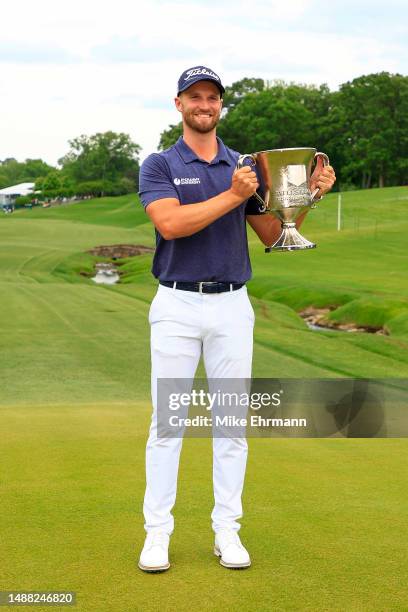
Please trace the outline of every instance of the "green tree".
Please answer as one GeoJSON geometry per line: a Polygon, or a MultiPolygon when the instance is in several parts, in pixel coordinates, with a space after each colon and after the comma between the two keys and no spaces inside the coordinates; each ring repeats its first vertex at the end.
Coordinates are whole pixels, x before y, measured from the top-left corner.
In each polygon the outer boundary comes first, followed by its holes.
{"type": "Polygon", "coordinates": [[[170,147],[175,144],[183,132],[183,125],[181,121],[177,124],[170,125],[168,129],[163,131],[160,136],[160,140],[158,146],[159,150],[164,150],[170,147]]]}
{"type": "Polygon", "coordinates": [[[34,191],[38,191],[42,192],[44,187],[44,183],[45,177],[40,177],[35,180],[35,182],[34,191]]]}
{"type": "Polygon", "coordinates": [[[75,193],[75,184],[71,177],[67,176],[60,172],[59,179],[60,184],[57,192],[57,196],[62,197],[72,197],[75,193]]]}
{"type": "MultiPolygon", "coordinates": [[[[45,177],[43,178],[42,183],[42,195],[48,198],[53,198],[57,197],[60,193],[61,185],[61,173],[57,170],[50,173],[45,177]]],[[[36,189],[38,185],[38,180],[35,185],[36,189]]]]}
{"type": "Polygon", "coordinates": [[[98,181],[102,189],[100,195],[104,195],[105,191],[104,186],[108,184],[114,184],[116,189],[120,184],[121,179],[126,178],[135,182],[134,189],[138,188],[137,181],[139,170],[139,158],[140,146],[132,141],[128,134],[109,131],[104,133],[99,133],[89,136],[83,135],[70,141],[70,151],[59,162],[65,175],[69,176],[76,184],[98,181]]]}
{"type": "Polygon", "coordinates": [[[218,132],[228,145],[241,152],[251,152],[274,148],[313,146],[321,148],[319,134],[320,119],[330,102],[328,98],[329,91],[326,85],[319,89],[313,86],[286,84],[282,82],[276,82],[265,90],[255,93],[248,93],[240,103],[229,111],[220,123],[218,132]]]}
{"type": "Polygon", "coordinates": [[[87,195],[91,195],[95,197],[99,197],[108,191],[109,192],[112,188],[112,184],[105,181],[97,180],[91,181],[84,181],[77,184],[75,190],[77,195],[83,196],[87,195]]]}
{"type": "Polygon", "coordinates": [[[20,182],[19,178],[21,173],[20,165],[18,161],[14,158],[7,158],[0,162],[0,170],[1,174],[5,177],[6,181],[6,186],[11,186],[20,182]]]}
{"type": "Polygon", "coordinates": [[[223,96],[223,105],[224,113],[235,108],[249,93],[258,93],[265,90],[266,86],[267,86],[264,80],[260,78],[250,78],[246,77],[233,83],[232,85],[225,88],[225,92],[223,96]]]}
{"type": "Polygon", "coordinates": [[[21,176],[20,178],[21,182],[35,182],[35,179],[39,177],[46,176],[50,172],[54,171],[56,168],[52,166],[40,159],[26,159],[24,163],[21,166],[21,176]]]}
{"type": "Polygon", "coordinates": [[[0,188],[26,182],[34,182],[38,177],[45,176],[50,172],[56,169],[40,159],[27,159],[23,162],[19,162],[13,158],[8,158],[0,162],[0,188]]]}
{"type": "Polygon", "coordinates": [[[344,84],[340,88],[337,102],[340,108],[337,125],[332,125],[333,131],[340,126],[342,135],[341,143],[343,163],[342,171],[346,180],[363,188],[407,183],[408,177],[408,78],[398,74],[394,75],[384,72],[362,76],[344,84]]]}

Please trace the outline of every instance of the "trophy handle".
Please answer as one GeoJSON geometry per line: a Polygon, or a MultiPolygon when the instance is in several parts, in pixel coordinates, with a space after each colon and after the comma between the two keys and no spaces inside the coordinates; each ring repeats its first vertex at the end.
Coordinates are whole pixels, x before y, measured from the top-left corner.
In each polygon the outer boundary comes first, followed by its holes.
{"type": "MultiPolygon", "coordinates": [[[[317,160],[320,156],[323,160],[323,166],[325,167],[329,165],[330,161],[329,162],[329,158],[326,153],[320,152],[316,152],[313,161],[317,161],[317,160]]],[[[312,200],[312,204],[311,208],[316,208],[316,206],[314,206],[314,199],[320,188],[316,188],[311,195],[312,200]]]]}
{"type": "MultiPolygon", "coordinates": [[[[239,157],[237,161],[236,170],[237,170],[245,166],[245,162],[248,158],[252,162],[251,164],[252,168],[256,166],[256,157],[251,154],[244,154],[239,157]]],[[[263,213],[270,209],[268,207],[263,199],[256,191],[253,195],[257,198],[261,205],[259,212],[263,213]]]]}

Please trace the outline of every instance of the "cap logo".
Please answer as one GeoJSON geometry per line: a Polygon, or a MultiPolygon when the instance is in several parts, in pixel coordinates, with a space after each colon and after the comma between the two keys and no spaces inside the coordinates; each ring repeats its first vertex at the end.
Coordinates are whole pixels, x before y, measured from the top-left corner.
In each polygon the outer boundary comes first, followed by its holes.
{"type": "Polygon", "coordinates": [[[214,73],[205,69],[206,68],[197,68],[186,71],[187,76],[183,80],[187,81],[194,77],[198,75],[205,75],[215,79],[218,81],[220,80],[218,76],[214,73]]]}

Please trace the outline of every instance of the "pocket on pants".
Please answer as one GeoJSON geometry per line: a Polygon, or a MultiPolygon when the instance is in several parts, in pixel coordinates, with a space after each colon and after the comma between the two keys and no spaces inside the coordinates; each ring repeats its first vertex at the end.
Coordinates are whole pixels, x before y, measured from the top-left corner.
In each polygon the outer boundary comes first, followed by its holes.
{"type": "Polygon", "coordinates": [[[248,295],[247,290],[245,290],[245,298],[247,302],[247,309],[248,315],[252,323],[253,325],[255,321],[255,313],[252,304],[248,295]]]}
{"type": "Polygon", "coordinates": [[[152,301],[150,306],[148,318],[150,325],[163,320],[174,320],[177,316],[177,306],[175,299],[174,291],[171,289],[163,288],[160,284],[157,292],[152,301]]]}
{"type": "Polygon", "coordinates": [[[157,308],[159,297],[158,291],[154,297],[152,301],[149,309],[148,320],[151,325],[153,323],[152,322],[157,315],[156,316],[157,310],[157,308]]]}

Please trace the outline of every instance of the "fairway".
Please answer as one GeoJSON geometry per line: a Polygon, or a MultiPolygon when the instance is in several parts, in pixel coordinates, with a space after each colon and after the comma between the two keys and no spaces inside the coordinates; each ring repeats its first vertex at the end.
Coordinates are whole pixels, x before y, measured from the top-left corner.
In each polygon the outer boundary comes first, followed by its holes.
{"type": "MultiPolygon", "coordinates": [[[[232,572],[221,568],[213,554],[210,521],[212,498],[211,440],[185,439],[181,462],[178,497],[175,511],[176,529],[171,541],[171,571],[162,575],[144,575],[136,566],[144,536],[141,509],[144,487],[144,449],[150,416],[149,389],[150,375],[148,309],[157,284],[150,274],[151,254],[120,261],[121,283],[116,286],[95,285],[90,278],[96,258],[85,252],[93,246],[124,243],[154,245],[154,231],[135,195],[86,201],[47,209],[20,210],[0,217],[0,304],[2,473],[1,516],[2,568],[0,590],[76,590],[78,611],[179,610],[407,610],[407,439],[251,439],[244,500],[243,538],[254,562],[248,571],[232,572]]],[[[255,377],[310,378],[337,377],[408,377],[408,287],[407,276],[408,190],[402,187],[343,193],[342,231],[337,231],[337,194],[328,195],[302,226],[302,234],[319,245],[313,252],[267,254],[252,231],[248,231],[254,279],[247,285],[256,314],[253,373],[255,377]],[[330,319],[384,328],[386,335],[310,330],[297,312],[310,305],[331,307],[330,319]]]]}

